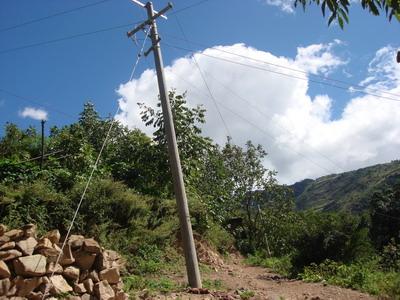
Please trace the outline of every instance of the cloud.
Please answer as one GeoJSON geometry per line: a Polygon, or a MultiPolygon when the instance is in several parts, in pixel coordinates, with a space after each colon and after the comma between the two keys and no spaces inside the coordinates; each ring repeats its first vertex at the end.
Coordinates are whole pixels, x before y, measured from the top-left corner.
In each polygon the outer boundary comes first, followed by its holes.
{"type": "Polygon", "coordinates": [[[45,110],[41,109],[37,109],[32,107],[26,107],[23,109],[24,110],[19,112],[19,115],[24,118],[31,118],[35,120],[47,120],[48,116],[48,114],[45,110]]]}
{"type": "Polygon", "coordinates": [[[281,9],[283,12],[288,13],[294,13],[294,7],[293,3],[295,3],[291,0],[265,0],[265,3],[272,6],[275,6],[281,9]]]}
{"type": "MultiPolygon", "coordinates": [[[[264,162],[266,166],[278,171],[278,178],[281,182],[289,183],[306,178],[313,178],[327,174],[354,169],[399,158],[398,150],[400,146],[400,103],[395,101],[387,101],[368,95],[349,94],[349,99],[339,118],[332,119],[331,110],[334,100],[328,95],[323,94],[312,97],[309,93],[309,83],[307,75],[289,70],[301,68],[312,74],[326,74],[344,65],[346,61],[333,53],[334,47],[340,43],[335,41],[329,44],[320,44],[299,48],[295,58],[278,56],[241,44],[208,48],[194,55],[206,79],[235,143],[243,145],[247,140],[262,144],[269,154],[264,162]],[[302,79],[295,79],[275,72],[293,75],[302,79]],[[268,61],[269,65],[261,63],[257,60],[268,61]],[[279,68],[270,64],[285,66],[279,68]],[[249,60],[245,56],[251,57],[256,60],[249,60]],[[232,60],[234,64],[223,60],[232,60]]],[[[207,122],[204,127],[204,134],[211,137],[221,145],[225,142],[227,133],[192,57],[186,56],[178,59],[164,69],[168,88],[176,88],[179,93],[187,92],[187,98],[190,105],[203,104],[207,110],[207,122]]],[[[121,111],[117,119],[131,127],[137,127],[151,135],[153,128],[145,127],[140,118],[140,110],[136,102],[142,102],[155,107],[158,93],[156,75],[153,69],[147,69],[138,78],[120,85],[118,92],[121,96],[119,100],[121,111]]],[[[399,66],[392,60],[387,64],[387,59],[393,49],[382,48],[377,53],[368,70],[367,77],[373,77],[365,87],[372,85],[382,87],[390,87],[390,92],[400,94],[400,81],[399,66]]]]}
{"type": "Polygon", "coordinates": [[[347,62],[334,54],[332,51],[335,46],[343,44],[341,41],[336,39],[334,42],[326,44],[315,44],[305,47],[297,47],[296,66],[303,70],[315,75],[320,74],[327,75],[333,70],[342,65],[346,64],[347,62]]]}

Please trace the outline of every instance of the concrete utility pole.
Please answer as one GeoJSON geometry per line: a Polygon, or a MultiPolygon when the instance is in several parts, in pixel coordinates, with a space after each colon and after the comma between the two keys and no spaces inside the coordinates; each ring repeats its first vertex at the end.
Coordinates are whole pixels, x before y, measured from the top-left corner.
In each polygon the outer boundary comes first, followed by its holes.
{"type": "Polygon", "coordinates": [[[157,74],[158,84],[165,126],[165,132],[167,140],[170,164],[173,180],[174,191],[176,198],[179,216],[181,232],[185,257],[187,273],[189,284],[192,288],[201,288],[202,286],[197,257],[191,224],[188,205],[183,178],[180,159],[177,144],[173,118],[164,76],[163,63],[159,41],[160,41],[156,24],[156,19],[164,14],[168,10],[173,7],[171,3],[159,12],[154,12],[152,3],[149,2],[145,5],[135,0],[132,1],[147,9],[148,20],[139,25],[133,30],[126,34],[130,37],[140,30],[147,26],[151,26],[150,32],[152,47],[146,53],[153,51],[157,74]]]}
{"type": "Polygon", "coordinates": [[[41,120],[41,157],[40,166],[41,170],[43,168],[44,158],[44,128],[45,120],[41,120]]]}

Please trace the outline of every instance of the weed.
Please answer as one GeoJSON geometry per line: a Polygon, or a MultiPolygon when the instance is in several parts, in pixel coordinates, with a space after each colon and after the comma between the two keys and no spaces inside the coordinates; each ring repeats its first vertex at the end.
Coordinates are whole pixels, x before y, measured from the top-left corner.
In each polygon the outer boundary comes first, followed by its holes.
{"type": "Polygon", "coordinates": [[[240,298],[243,300],[248,300],[255,296],[255,293],[253,291],[249,290],[245,290],[245,291],[239,293],[240,298]]]}

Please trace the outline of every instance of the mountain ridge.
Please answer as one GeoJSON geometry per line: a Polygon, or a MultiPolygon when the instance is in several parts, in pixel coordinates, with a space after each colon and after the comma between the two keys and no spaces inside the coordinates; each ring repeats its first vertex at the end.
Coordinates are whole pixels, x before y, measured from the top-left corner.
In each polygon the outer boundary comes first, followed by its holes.
{"type": "Polygon", "coordinates": [[[375,190],[387,185],[391,185],[400,180],[400,160],[394,160],[388,163],[374,165],[359,169],[342,173],[326,175],[315,179],[305,179],[290,186],[293,190],[296,201],[296,208],[299,210],[306,210],[310,209],[318,211],[349,211],[355,213],[360,213],[368,208],[368,202],[371,195],[375,190]]]}

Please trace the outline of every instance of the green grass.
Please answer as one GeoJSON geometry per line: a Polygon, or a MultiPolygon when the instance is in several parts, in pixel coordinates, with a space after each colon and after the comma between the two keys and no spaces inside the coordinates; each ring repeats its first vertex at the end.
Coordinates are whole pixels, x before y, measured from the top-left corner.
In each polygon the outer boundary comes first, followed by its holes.
{"type": "Polygon", "coordinates": [[[256,254],[257,255],[251,256],[250,256],[246,259],[246,263],[255,266],[260,266],[262,267],[271,269],[272,271],[284,276],[289,276],[292,265],[289,256],[277,257],[272,257],[266,258],[256,254]]]}
{"type": "Polygon", "coordinates": [[[300,274],[300,278],[305,281],[312,282],[319,282],[323,281],[333,285],[337,285],[342,287],[356,289],[370,294],[389,297],[391,299],[400,299],[400,274],[395,272],[385,272],[380,269],[376,260],[372,260],[368,262],[358,263],[347,265],[328,260],[318,265],[312,264],[309,266],[305,267],[304,272],[300,274]]]}
{"type": "Polygon", "coordinates": [[[222,280],[216,279],[213,280],[209,279],[204,279],[202,283],[203,283],[203,287],[211,290],[215,290],[220,291],[225,289],[225,286],[222,280]]]}
{"type": "Polygon", "coordinates": [[[245,291],[239,293],[240,298],[243,300],[248,300],[255,296],[255,293],[253,291],[249,290],[245,290],[245,291]]]}

